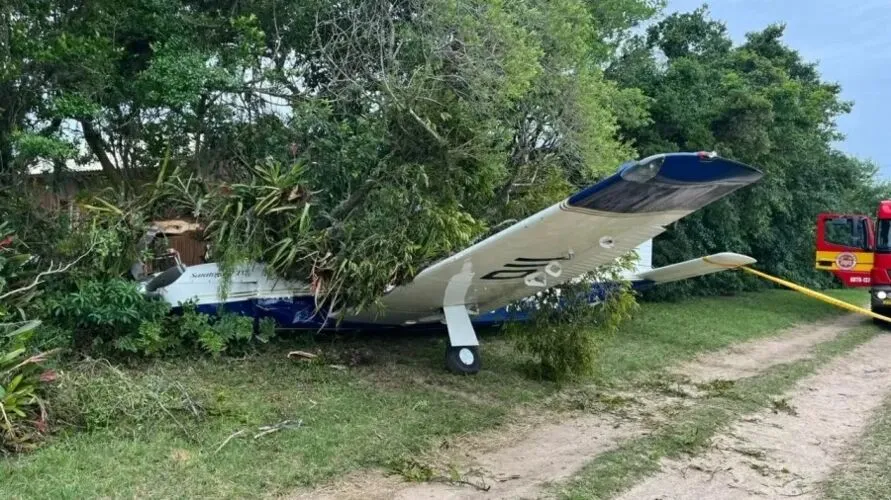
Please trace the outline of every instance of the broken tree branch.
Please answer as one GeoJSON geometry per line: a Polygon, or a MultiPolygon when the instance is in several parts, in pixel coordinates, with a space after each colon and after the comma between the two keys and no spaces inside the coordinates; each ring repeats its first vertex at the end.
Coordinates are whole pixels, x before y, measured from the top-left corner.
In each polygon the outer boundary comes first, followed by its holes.
{"type": "Polygon", "coordinates": [[[0,300],[2,300],[17,294],[25,292],[33,289],[41,283],[42,283],[41,279],[47,276],[62,273],[67,271],[79,262],[93,251],[95,244],[93,244],[87,251],[68,264],[54,269],[52,261],[50,263],[50,267],[45,271],[39,273],[30,284],[16,289],[11,290],[1,295],[0,296],[0,300]]]}

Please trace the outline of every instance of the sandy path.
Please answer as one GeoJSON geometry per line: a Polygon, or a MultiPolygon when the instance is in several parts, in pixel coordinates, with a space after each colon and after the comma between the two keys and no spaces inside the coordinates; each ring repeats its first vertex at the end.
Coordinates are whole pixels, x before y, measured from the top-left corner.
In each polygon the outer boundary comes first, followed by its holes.
{"type": "Polygon", "coordinates": [[[846,446],[850,446],[869,422],[872,413],[891,391],[891,335],[881,335],[844,356],[836,359],[799,384],[787,399],[793,413],[764,410],[739,422],[727,433],[712,440],[714,448],[702,456],[685,461],[665,463],[661,473],[637,485],[620,497],[624,500],[653,499],[665,500],[718,498],[725,499],[764,498],[817,498],[816,486],[843,460],[846,446]]]}
{"type": "MultiPolygon", "coordinates": [[[[571,477],[595,456],[615,448],[624,440],[647,433],[647,427],[642,420],[601,413],[554,422],[512,426],[506,430],[484,433],[453,445],[454,454],[445,461],[467,464],[461,472],[470,471],[463,478],[490,488],[484,492],[471,487],[434,482],[409,484],[394,476],[387,477],[380,471],[366,471],[344,478],[325,488],[297,493],[293,498],[336,499],[416,499],[537,498],[547,485],[571,477]]],[[[733,380],[757,374],[774,365],[808,357],[815,345],[834,338],[849,328],[863,323],[858,316],[843,316],[836,319],[787,329],[772,337],[744,343],[724,350],[705,354],[693,361],[680,366],[674,371],[697,381],[714,379],[733,380]]],[[[639,412],[649,414],[658,413],[659,408],[666,405],[668,398],[646,398],[638,400],[639,412]]]]}
{"type": "Polygon", "coordinates": [[[846,330],[869,321],[860,315],[852,314],[839,317],[832,320],[792,327],[768,338],[759,339],[735,345],[719,351],[706,353],[689,362],[677,366],[672,372],[686,376],[693,382],[705,382],[719,379],[734,380],[756,375],[773,366],[796,361],[809,357],[814,346],[833,339],[846,330]]]}
{"type": "Polygon", "coordinates": [[[345,478],[326,488],[299,493],[293,498],[332,499],[423,499],[534,498],[544,481],[558,481],[569,477],[580,469],[590,457],[617,447],[620,442],[644,432],[644,427],[635,421],[629,421],[615,415],[601,414],[580,416],[555,423],[541,423],[533,425],[511,425],[508,429],[460,439],[449,447],[455,451],[451,458],[472,463],[472,467],[465,468],[463,479],[477,485],[489,487],[487,492],[468,485],[456,485],[443,482],[407,483],[395,476],[385,476],[379,471],[367,471],[345,478]]]}

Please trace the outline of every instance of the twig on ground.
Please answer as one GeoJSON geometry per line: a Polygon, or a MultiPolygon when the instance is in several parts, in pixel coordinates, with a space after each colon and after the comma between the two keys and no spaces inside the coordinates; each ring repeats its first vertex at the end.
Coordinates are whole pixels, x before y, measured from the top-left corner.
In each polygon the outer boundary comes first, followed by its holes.
{"type": "Polygon", "coordinates": [[[181,393],[184,397],[187,404],[189,408],[196,418],[200,417],[200,413],[196,404],[181,383],[177,381],[175,384],[181,393]]]}
{"type": "Polygon", "coordinates": [[[266,426],[262,426],[257,429],[261,432],[253,436],[253,439],[257,439],[265,435],[284,429],[294,429],[302,427],[303,423],[302,419],[296,421],[290,420],[286,420],[274,425],[266,426]]]}
{"type": "Polygon", "coordinates": [[[454,484],[467,485],[472,487],[479,491],[487,492],[491,489],[491,485],[487,484],[483,481],[483,484],[477,484],[472,481],[467,480],[463,479],[455,479],[447,477],[442,476],[431,479],[432,481],[440,482],[450,484],[454,484]]]}
{"type": "Polygon", "coordinates": [[[156,394],[155,396],[157,400],[158,404],[162,410],[168,414],[171,418],[183,432],[186,438],[193,442],[197,442],[198,441],[193,434],[190,433],[186,428],[161,401],[156,394]]]}
{"type": "Polygon", "coordinates": [[[215,455],[217,453],[225,446],[233,439],[245,433],[247,431],[244,429],[237,431],[226,438],[218,447],[214,452],[215,455]]]}
{"type": "MultiPolygon", "coordinates": [[[[298,420],[285,420],[276,424],[260,426],[256,430],[261,431],[251,437],[255,440],[265,435],[285,429],[296,429],[303,426],[303,419],[298,420]]],[[[215,455],[233,439],[242,435],[248,432],[248,429],[241,429],[231,434],[218,446],[214,452],[215,455]]]]}
{"type": "Polygon", "coordinates": [[[303,351],[292,351],[287,354],[287,358],[297,358],[303,360],[310,360],[314,359],[318,357],[318,355],[309,352],[303,351]]]}
{"type": "Polygon", "coordinates": [[[801,492],[794,494],[779,493],[780,496],[789,497],[797,497],[802,496],[809,493],[809,491],[807,490],[802,490],[801,492]]]}

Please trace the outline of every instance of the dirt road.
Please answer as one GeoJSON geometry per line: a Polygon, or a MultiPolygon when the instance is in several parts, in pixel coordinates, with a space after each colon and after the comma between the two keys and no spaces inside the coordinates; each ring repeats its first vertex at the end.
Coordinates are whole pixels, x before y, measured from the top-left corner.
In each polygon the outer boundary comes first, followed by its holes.
{"type": "MultiPolygon", "coordinates": [[[[765,412],[737,425],[732,432],[716,440],[717,450],[691,462],[665,464],[665,471],[625,493],[623,499],[738,498],[766,494],[801,494],[834,465],[833,456],[866,422],[868,413],[891,387],[891,336],[878,338],[833,363],[802,384],[791,397],[791,405],[797,408],[798,416],[765,412]],[[765,458],[755,462],[753,456],[765,458]]],[[[325,488],[299,493],[298,498],[389,498],[416,499],[538,498],[545,494],[548,485],[568,479],[599,454],[617,447],[623,440],[649,432],[643,420],[607,414],[589,414],[566,420],[514,427],[467,440],[451,447],[451,459],[465,464],[461,474],[466,484],[449,484],[445,482],[405,483],[399,478],[372,471],[344,479],[325,488]],[[486,492],[472,485],[485,486],[486,492]]],[[[844,316],[834,320],[792,328],[772,336],[704,355],[671,371],[696,381],[733,380],[756,375],[775,365],[809,357],[813,347],[863,323],[860,317],[844,316]]],[[[646,399],[646,414],[665,402],[646,399]]]]}
{"type": "Polygon", "coordinates": [[[730,499],[757,498],[817,498],[815,487],[841,462],[845,448],[851,445],[868,423],[872,414],[891,392],[891,335],[880,335],[845,356],[836,359],[802,382],[789,395],[783,411],[766,410],[743,419],[729,431],[713,440],[713,447],[705,455],[685,461],[665,464],[660,474],[636,486],[622,496],[621,500],[652,499],[669,500],[715,498],[730,499]]]}

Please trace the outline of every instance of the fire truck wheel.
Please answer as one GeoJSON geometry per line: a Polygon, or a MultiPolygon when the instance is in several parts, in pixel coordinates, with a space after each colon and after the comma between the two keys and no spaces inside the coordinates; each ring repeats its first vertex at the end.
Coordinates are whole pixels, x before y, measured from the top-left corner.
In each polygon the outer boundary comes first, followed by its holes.
{"type": "MultiPolygon", "coordinates": [[[[872,312],[885,316],[891,317],[891,308],[883,307],[878,307],[874,306],[870,308],[872,312]]],[[[891,324],[886,321],[876,318],[872,318],[874,324],[883,328],[887,330],[891,330],[891,324]]]]}

